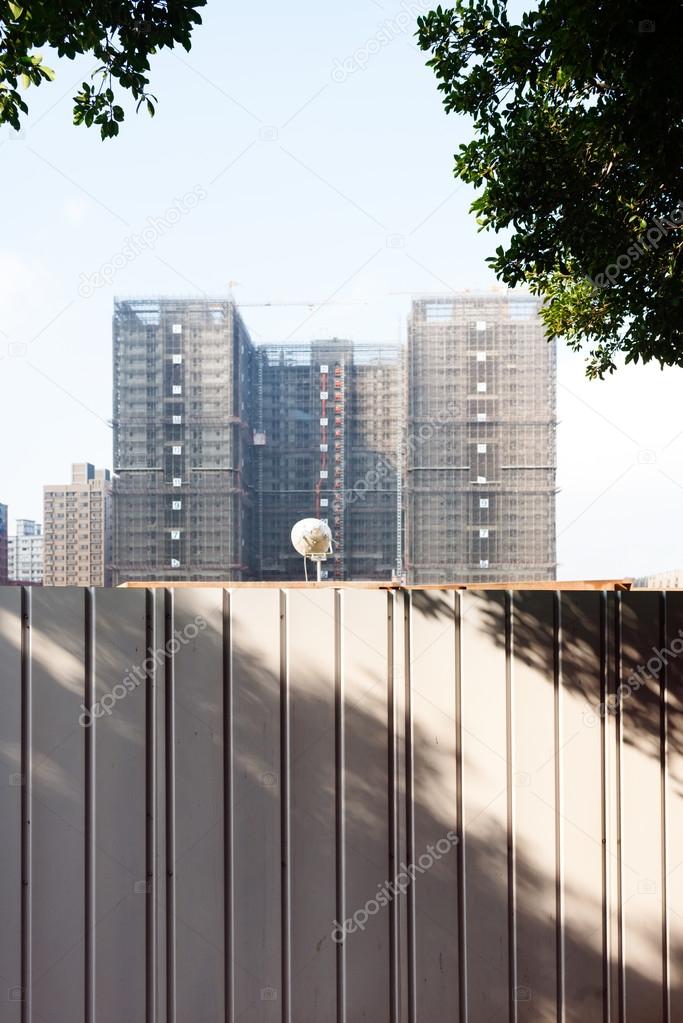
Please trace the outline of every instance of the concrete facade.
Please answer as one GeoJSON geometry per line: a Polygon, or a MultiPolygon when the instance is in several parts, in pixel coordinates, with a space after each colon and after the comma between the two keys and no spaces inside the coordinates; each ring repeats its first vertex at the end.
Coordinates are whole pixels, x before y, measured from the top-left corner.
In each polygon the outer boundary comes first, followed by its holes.
{"type": "Polygon", "coordinates": [[[42,526],[33,520],[19,519],[16,523],[16,533],[8,539],[8,577],[9,581],[35,585],[41,584],[43,579],[43,551],[44,539],[42,533],[42,526]]]}
{"type": "Polygon", "coordinates": [[[91,463],[77,463],[72,466],[72,479],[70,483],[44,486],[44,586],[111,586],[111,503],[112,485],[109,469],[96,469],[91,463]]]}

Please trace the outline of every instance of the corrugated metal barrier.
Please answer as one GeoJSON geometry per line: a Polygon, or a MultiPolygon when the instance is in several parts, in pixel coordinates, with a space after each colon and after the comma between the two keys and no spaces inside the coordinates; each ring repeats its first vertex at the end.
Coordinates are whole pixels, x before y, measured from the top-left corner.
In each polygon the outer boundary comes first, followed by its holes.
{"type": "Polygon", "coordinates": [[[244,589],[0,590],[0,1020],[4,1023],[329,1023],[484,1023],[559,1021],[566,1023],[677,1023],[683,1012],[683,593],[244,589]]]}

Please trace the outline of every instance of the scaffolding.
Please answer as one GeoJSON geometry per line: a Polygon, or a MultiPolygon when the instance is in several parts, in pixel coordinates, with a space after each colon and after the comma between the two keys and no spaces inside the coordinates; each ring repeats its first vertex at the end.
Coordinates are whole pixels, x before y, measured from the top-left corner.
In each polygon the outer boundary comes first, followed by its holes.
{"type": "Polygon", "coordinates": [[[334,543],[325,576],[334,581],[395,579],[412,583],[528,581],[554,579],[556,571],[555,534],[555,347],[546,341],[535,298],[496,291],[416,299],[409,322],[408,345],[359,343],[338,339],[254,346],[231,299],[117,299],[114,315],[114,581],[285,581],[298,578],[302,567],[289,539],[297,519],[319,516],[329,523],[334,543]]]}
{"type": "Polygon", "coordinates": [[[407,579],[410,583],[508,581],[515,578],[531,581],[556,578],[555,526],[556,462],[556,350],[546,339],[538,313],[539,302],[530,296],[496,292],[483,294],[469,293],[420,299],[413,303],[408,332],[408,427],[404,468],[406,512],[407,579]]]}
{"type": "Polygon", "coordinates": [[[114,351],[114,452],[115,480],[113,566],[115,583],[140,580],[239,580],[251,578],[251,532],[254,497],[251,436],[249,426],[252,401],[253,345],[233,302],[222,299],[117,299],[113,323],[114,351]]]}
{"type": "Polygon", "coordinates": [[[299,558],[291,548],[289,533],[295,520],[313,515],[327,520],[333,536],[333,550],[326,567],[327,577],[335,580],[364,579],[390,579],[395,577],[400,554],[402,527],[397,496],[400,467],[400,445],[403,416],[402,390],[403,350],[398,344],[372,345],[335,339],[301,344],[264,345],[257,349],[259,404],[256,417],[261,429],[256,448],[260,537],[259,579],[275,581],[296,578],[300,572],[299,558]]]}

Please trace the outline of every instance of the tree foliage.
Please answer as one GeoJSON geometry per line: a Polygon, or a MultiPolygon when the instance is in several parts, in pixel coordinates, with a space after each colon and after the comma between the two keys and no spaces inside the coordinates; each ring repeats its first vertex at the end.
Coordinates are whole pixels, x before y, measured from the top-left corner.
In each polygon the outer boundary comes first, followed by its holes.
{"type": "Polygon", "coordinates": [[[196,9],[205,5],[206,0],[15,0],[0,0],[0,123],[8,123],[19,131],[22,115],[29,113],[24,90],[55,78],[55,72],[44,64],[37,48],[48,46],[54,48],[59,56],[72,59],[83,54],[92,56],[97,64],[90,82],[84,82],[74,99],[74,124],[99,125],[102,138],[118,135],[125,111],[116,101],[117,86],[131,94],[139,109],[142,104],[153,116],[156,99],[149,91],[149,57],[160,49],[180,44],[189,51],[192,29],[202,21],[196,9]]]}
{"type": "Polygon", "coordinates": [[[509,231],[509,240],[488,260],[499,279],[511,286],[524,285],[544,298],[543,313],[549,337],[564,337],[573,349],[586,351],[588,376],[601,376],[615,369],[618,352],[629,362],[657,360],[661,365],[683,364],[683,239],[679,225],[683,220],[683,64],[679,45],[683,34],[682,0],[542,0],[512,21],[505,0],[457,0],[453,9],[438,8],[418,20],[418,39],[436,76],[446,110],[473,117],[474,136],[455,155],[455,174],[479,190],[472,207],[482,230],[509,231]]]}

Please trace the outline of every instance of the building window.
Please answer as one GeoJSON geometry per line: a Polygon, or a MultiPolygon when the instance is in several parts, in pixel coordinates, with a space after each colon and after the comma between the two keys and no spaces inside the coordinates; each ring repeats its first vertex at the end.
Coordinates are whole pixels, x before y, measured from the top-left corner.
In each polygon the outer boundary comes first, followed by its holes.
{"type": "Polygon", "coordinates": [[[480,422],[485,422],[487,419],[487,414],[484,412],[479,412],[481,413],[477,413],[477,421],[480,422]]]}
{"type": "Polygon", "coordinates": [[[328,471],[326,470],[320,470],[320,478],[323,479],[327,479],[328,477],[328,471]]]}
{"type": "Polygon", "coordinates": [[[477,483],[479,484],[483,484],[487,482],[486,477],[484,476],[477,476],[477,483]]]}
{"type": "Polygon", "coordinates": [[[479,530],[479,537],[483,539],[484,539],[488,538],[489,534],[489,530],[486,528],[479,530]]]}
{"type": "Polygon", "coordinates": [[[172,447],[172,451],[173,455],[181,455],[182,453],[182,446],[180,445],[175,445],[172,447]]]}
{"type": "Polygon", "coordinates": [[[324,364],[320,364],[320,373],[323,374],[327,374],[328,372],[328,365],[324,364]]]}
{"type": "Polygon", "coordinates": [[[486,353],[484,352],[478,351],[476,357],[477,362],[485,362],[486,360],[486,353]]]}
{"type": "Polygon", "coordinates": [[[182,364],[183,359],[182,354],[173,354],[172,357],[172,364],[174,365],[178,365],[182,364]]]}
{"type": "Polygon", "coordinates": [[[480,454],[485,454],[487,451],[487,445],[484,443],[479,443],[481,444],[477,444],[477,453],[480,454]]]}
{"type": "Polygon", "coordinates": [[[178,530],[171,530],[171,539],[174,540],[180,540],[180,531],[178,530]]]}
{"type": "Polygon", "coordinates": [[[481,568],[488,568],[489,566],[489,560],[487,559],[480,559],[479,566],[481,568]]]}
{"type": "Polygon", "coordinates": [[[182,416],[180,415],[173,415],[172,420],[173,425],[181,425],[182,423],[182,416]]]}
{"type": "Polygon", "coordinates": [[[323,426],[327,426],[328,424],[328,418],[326,417],[321,417],[320,420],[320,425],[323,426]]]}
{"type": "Polygon", "coordinates": [[[183,333],[182,332],[182,325],[180,324],[173,324],[172,327],[172,332],[174,335],[183,333]]]}
{"type": "Polygon", "coordinates": [[[181,395],[182,393],[182,387],[183,386],[175,384],[177,385],[172,385],[172,394],[175,395],[181,395]]]}
{"type": "Polygon", "coordinates": [[[489,505],[489,499],[487,498],[480,498],[479,503],[480,510],[481,509],[488,509],[489,505]]]}
{"type": "Polygon", "coordinates": [[[476,331],[481,332],[485,331],[487,327],[486,321],[478,320],[476,323],[476,331]]]}
{"type": "Polygon", "coordinates": [[[487,386],[486,382],[478,382],[477,385],[477,392],[481,393],[485,393],[487,390],[487,386]]]}
{"type": "Polygon", "coordinates": [[[181,487],[182,485],[182,479],[178,477],[174,477],[172,481],[173,488],[174,487],[181,487]]]}
{"type": "Polygon", "coordinates": [[[172,510],[177,511],[181,510],[182,506],[182,501],[178,500],[174,500],[172,503],[172,510]]]}
{"type": "Polygon", "coordinates": [[[320,502],[320,506],[323,507],[328,507],[328,503],[329,503],[327,498],[321,498],[320,502]]]}

